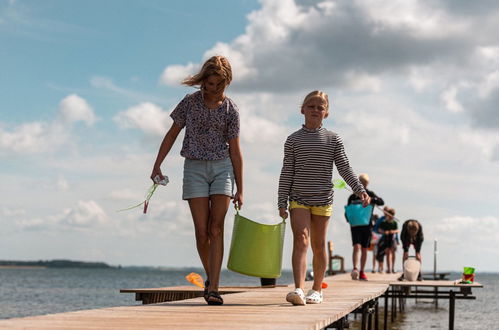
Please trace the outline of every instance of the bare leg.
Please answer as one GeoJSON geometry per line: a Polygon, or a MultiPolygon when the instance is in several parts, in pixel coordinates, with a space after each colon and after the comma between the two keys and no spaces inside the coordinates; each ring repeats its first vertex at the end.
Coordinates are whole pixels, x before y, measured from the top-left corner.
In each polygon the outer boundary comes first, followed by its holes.
{"type": "Polygon", "coordinates": [[[295,208],[290,211],[291,221],[291,226],[293,233],[293,242],[292,263],[294,280],[296,288],[304,289],[306,273],[307,251],[309,243],[311,220],[310,210],[305,209],[295,208]]]}
{"type": "Polygon", "coordinates": [[[209,235],[210,242],[209,253],[209,278],[210,280],[209,291],[218,291],[221,267],[223,258],[224,242],[223,238],[225,217],[227,212],[230,201],[230,197],[225,195],[211,195],[210,198],[211,205],[210,210],[209,235]]]}
{"type": "Polygon", "coordinates": [[[330,217],[326,216],[311,215],[311,229],[310,233],[312,250],[313,250],[313,261],[314,281],[312,289],[321,293],[322,289],[322,284],[327,265],[326,243],[327,225],[328,227],[329,218],[330,217]]]}
{"type": "Polygon", "coordinates": [[[392,249],[390,248],[386,248],[385,251],[387,262],[387,273],[391,273],[392,269],[392,249]]]}
{"type": "Polygon", "coordinates": [[[391,250],[392,250],[392,273],[395,273],[395,269],[396,253],[396,246],[394,245],[391,250]]]}
{"type": "Polygon", "coordinates": [[[373,249],[372,254],[373,254],[372,263],[372,272],[374,273],[376,270],[376,256],[375,249],[373,249]]]}
{"type": "Polygon", "coordinates": [[[378,261],[378,269],[380,273],[382,273],[384,269],[384,261],[382,260],[383,261],[378,261]]]}
{"type": "Polygon", "coordinates": [[[365,267],[367,259],[367,248],[365,248],[361,247],[361,256],[360,267],[360,271],[364,272],[365,267]]]}
{"type": "Polygon", "coordinates": [[[197,250],[206,274],[208,280],[210,278],[209,253],[210,249],[209,230],[209,224],[210,212],[209,201],[208,197],[202,197],[198,198],[193,198],[188,200],[190,209],[194,224],[197,250]]]}
{"type": "Polygon", "coordinates": [[[361,245],[359,244],[355,244],[353,247],[353,256],[352,254],[353,267],[354,269],[358,269],[359,267],[359,260],[361,252],[361,245]]]}

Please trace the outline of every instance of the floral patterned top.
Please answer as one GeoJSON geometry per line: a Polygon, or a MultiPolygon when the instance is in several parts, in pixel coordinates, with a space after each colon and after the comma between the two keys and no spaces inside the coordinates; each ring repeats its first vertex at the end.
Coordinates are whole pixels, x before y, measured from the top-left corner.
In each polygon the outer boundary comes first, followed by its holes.
{"type": "Polygon", "coordinates": [[[186,95],[173,111],[170,115],[174,122],[182,128],[186,127],[181,154],[182,156],[189,159],[204,160],[219,160],[229,157],[229,146],[228,141],[239,136],[240,126],[239,114],[237,106],[230,98],[226,97],[220,106],[215,109],[209,109],[204,105],[201,91],[186,95]]]}

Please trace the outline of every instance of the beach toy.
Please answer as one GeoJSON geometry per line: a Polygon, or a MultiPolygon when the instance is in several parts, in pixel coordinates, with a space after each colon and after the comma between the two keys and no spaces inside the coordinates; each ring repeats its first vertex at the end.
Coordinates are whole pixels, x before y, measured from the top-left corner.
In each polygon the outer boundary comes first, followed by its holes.
{"type": "Polygon", "coordinates": [[[204,282],[202,276],[196,273],[192,272],[191,273],[185,276],[186,280],[192,284],[193,284],[201,288],[204,288],[204,282]]]}
{"type": "MultiPolygon", "coordinates": [[[[333,188],[341,190],[341,189],[345,189],[352,193],[354,192],[350,189],[348,187],[345,181],[340,179],[335,179],[331,182],[333,183],[333,188]]],[[[384,210],[379,206],[377,205],[375,205],[373,206],[382,211],[384,210]]],[[[399,219],[394,216],[393,217],[395,221],[399,222],[399,219]]]]}
{"type": "Polygon", "coordinates": [[[361,226],[365,226],[370,224],[370,220],[373,212],[373,205],[371,204],[364,207],[359,203],[353,203],[345,206],[345,215],[348,221],[352,227],[361,226]]]}
{"type": "Polygon", "coordinates": [[[324,289],[328,288],[328,284],[326,282],[322,282],[321,287],[323,289],[324,289]]]}
{"type": "Polygon", "coordinates": [[[340,179],[336,179],[334,180],[333,181],[333,187],[337,189],[343,189],[347,188],[348,189],[345,181],[340,179]]]}
{"type": "Polygon", "coordinates": [[[285,223],[284,219],[279,224],[269,225],[258,223],[251,220],[240,215],[238,210],[236,209],[234,224],[227,267],[230,270],[241,274],[263,278],[277,278],[281,276],[282,256],[285,228],[285,223]]]}
{"type": "Polygon", "coordinates": [[[160,185],[166,186],[167,185],[169,181],[167,176],[164,176],[164,179],[160,179],[159,175],[154,176],[154,184],[149,188],[145,198],[145,200],[138,204],[124,209],[118,210],[115,212],[120,212],[130,210],[139,207],[143,204],[143,213],[146,214],[149,202],[157,187],[160,185]]]}
{"type": "Polygon", "coordinates": [[[461,283],[470,284],[474,283],[475,273],[475,268],[471,267],[464,267],[461,283]]]}

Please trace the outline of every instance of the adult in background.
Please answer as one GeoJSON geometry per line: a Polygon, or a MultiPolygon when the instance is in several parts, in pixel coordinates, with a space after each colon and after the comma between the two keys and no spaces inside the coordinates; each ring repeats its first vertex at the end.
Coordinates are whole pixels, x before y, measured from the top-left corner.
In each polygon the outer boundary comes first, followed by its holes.
{"type": "Polygon", "coordinates": [[[403,263],[407,260],[409,256],[408,254],[410,245],[413,245],[416,253],[416,259],[422,264],[421,252],[420,254],[422,244],[424,240],[422,225],[416,220],[411,219],[404,222],[402,229],[400,238],[401,238],[403,250],[403,263]]]}
{"type": "MultiPolygon", "coordinates": [[[[367,259],[367,252],[370,245],[371,235],[371,224],[363,226],[351,226],[351,232],[353,248],[352,260],[353,262],[353,269],[351,274],[352,280],[367,280],[367,277],[365,273],[365,267],[367,259]]],[[[371,200],[371,204],[380,206],[384,205],[384,201],[372,191],[367,189],[370,181],[368,174],[364,173],[359,175],[359,180],[364,187],[371,200]]],[[[355,203],[360,203],[360,199],[356,194],[352,194],[348,199],[348,205],[355,203]]]]}

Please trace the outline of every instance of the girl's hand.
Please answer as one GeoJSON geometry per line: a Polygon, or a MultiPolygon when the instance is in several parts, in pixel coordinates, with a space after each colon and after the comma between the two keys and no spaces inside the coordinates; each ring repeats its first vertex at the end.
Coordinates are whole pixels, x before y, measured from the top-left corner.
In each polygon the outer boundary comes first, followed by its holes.
{"type": "Polygon", "coordinates": [[[362,202],[362,206],[365,207],[371,203],[371,199],[369,195],[365,192],[364,192],[360,194],[360,197],[362,202]]]}
{"type": "Polygon", "coordinates": [[[243,194],[241,192],[237,191],[235,195],[234,194],[233,202],[236,209],[240,210],[242,208],[243,202],[243,194]]]}
{"type": "Polygon", "coordinates": [[[288,211],[287,213],[286,208],[279,208],[279,214],[282,219],[287,219],[288,217],[288,211]]]}
{"type": "Polygon", "coordinates": [[[158,175],[161,181],[162,179],[163,181],[164,177],[162,173],[160,168],[153,168],[152,172],[150,177],[153,182],[155,183],[154,179],[156,176],[157,175],[158,175]]]}

